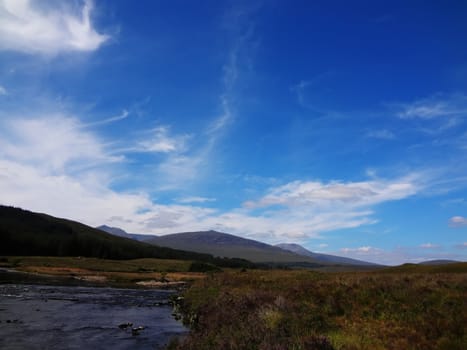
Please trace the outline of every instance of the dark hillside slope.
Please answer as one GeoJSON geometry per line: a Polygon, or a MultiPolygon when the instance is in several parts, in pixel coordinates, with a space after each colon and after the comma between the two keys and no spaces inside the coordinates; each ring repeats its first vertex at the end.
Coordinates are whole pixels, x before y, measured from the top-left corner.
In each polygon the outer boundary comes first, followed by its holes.
{"type": "Polygon", "coordinates": [[[209,255],[176,250],[165,247],[160,247],[121,237],[115,236],[74,221],[57,218],[44,214],[36,213],[17,208],[0,205],[0,255],[22,255],[29,256],[33,255],[50,256],[82,256],[112,259],[159,258],[168,259],[195,260],[212,263],[221,266],[242,266],[246,262],[223,259],[216,259],[209,255]]]}

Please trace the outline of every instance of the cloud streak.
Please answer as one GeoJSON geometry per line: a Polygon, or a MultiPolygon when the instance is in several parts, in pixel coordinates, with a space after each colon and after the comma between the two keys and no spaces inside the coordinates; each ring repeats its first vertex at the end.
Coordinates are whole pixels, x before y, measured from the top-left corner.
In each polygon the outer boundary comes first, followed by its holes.
{"type": "Polygon", "coordinates": [[[317,181],[295,181],[279,187],[271,189],[267,195],[257,201],[250,201],[245,203],[246,208],[259,208],[277,205],[289,207],[303,206],[303,205],[320,208],[338,205],[342,205],[354,208],[373,205],[388,201],[402,199],[416,194],[420,190],[420,186],[416,181],[417,175],[411,175],[406,177],[394,180],[377,180],[357,182],[346,182],[332,181],[328,183],[324,183],[317,181]]]}
{"type": "MultiPolygon", "coordinates": [[[[420,189],[416,176],[407,176],[399,179],[352,182],[295,181],[284,185],[271,188],[260,198],[246,202],[244,206],[223,211],[204,207],[212,199],[203,197],[190,197],[179,200],[179,204],[167,204],[155,203],[144,190],[134,193],[112,190],[112,178],[120,175],[110,165],[117,164],[125,170],[125,162],[132,162],[132,153],[118,154],[109,149],[113,144],[103,139],[83,125],[78,118],[60,114],[42,116],[14,118],[2,123],[0,139],[0,189],[2,203],[50,213],[50,214],[79,220],[92,225],[106,223],[115,225],[117,218],[124,218],[124,229],[135,232],[162,234],[184,231],[214,229],[250,237],[263,238],[271,242],[277,242],[287,239],[299,240],[308,237],[319,237],[323,232],[371,224],[377,221],[373,216],[372,206],[389,201],[403,199],[416,194],[420,189]]],[[[186,174],[187,165],[183,162],[202,161],[198,158],[187,158],[179,154],[171,158],[174,163],[161,162],[161,166],[174,166],[166,172],[179,172],[187,179],[198,174],[186,174]]],[[[160,149],[169,151],[176,148],[170,142],[160,149]]],[[[200,164],[192,164],[191,168],[196,169],[200,164]]]]}
{"type": "Polygon", "coordinates": [[[430,97],[418,100],[408,104],[403,104],[399,107],[402,109],[398,112],[398,116],[403,119],[422,119],[427,120],[439,118],[460,117],[464,117],[467,112],[467,96],[462,94],[454,94],[450,95],[438,94],[430,97]]]}
{"type": "Polygon", "coordinates": [[[144,152],[165,153],[178,152],[182,152],[185,148],[186,141],[189,137],[188,135],[174,136],[169,136],[169,127],[165,126],[160,126],[150,131],[151,137],[143,141],[139,142],[138,146],[136,150],[144,152]]]}
{"type": "Polygon", "coordinates": [[[391,140],[395,139],[395,134],[392,132],[386,129],[382,129],[380,130],[375,130],[369,131],[366,135],[367,137],[372,138],[380,139],[385,140],[391,140]]]}
{"type": "Polygon", "coordinates": [[[456,228],[461,227],[467,226],[467,219],[466,217],[458,216],[454,216],[449,219],[449,226],[456,228]]]}
{"type": "Polygon", "coordinates": [[[4,158],[33,166],[44,171],[59,174],[64,172],[68,169],[77,169],[84,164],[88,165],[98,163],[102,164],[119,161],[120,157],[112,156],[106,152],[103,145],[94,134],[85,130],[79,119],[58,113],[41,117],[14,117],[1,123],[0,134],[0,147],[4,158]]]}
{"type": "Polygon", "coordinates": [[[91,15],[93,8],[93,1],[85,0],[79,13],[73,13],[72,9],[63,6],[59,9],[40,7],[43,3],[37,1],[23,0],[0,0],[0,50],[15,51],[28,54],[53,55],[64,52],[94,51],[109,39],[108,35],[97,33],[91,22],[91,15]]]}

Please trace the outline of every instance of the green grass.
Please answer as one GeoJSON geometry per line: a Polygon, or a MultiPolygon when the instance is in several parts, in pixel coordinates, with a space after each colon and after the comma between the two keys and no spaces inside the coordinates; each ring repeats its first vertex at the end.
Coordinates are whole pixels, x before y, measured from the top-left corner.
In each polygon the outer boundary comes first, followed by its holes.
{"type": "Polygon", "coordinates": [[[34,266],[37,267],[56,267],[84,269],[99,272],[187,272],[191,265],[190,261],[183,260],[161,259],[153,259],[149,258],[143,259],[121,260],[112,260],[83,257],[45,257],[24,256],[20,257],[8,257],[8,263],[3,265],[17,268],[34,266]]]}
{"type": "Polygon", "coordinates": [[[337,349],[345,350],[376,349],[467,349],[467,264],[459,264],[455,269],[432,267],[427,273],[424,266],[401,272],[396,270],[350,273],[322,273],[307,271],[267,271],[229,272],[218,274],[196,282],[184,294],[185,298],[180,306],[186,321],[192,328],[192,333],[180,345],[172,344],[172,348],[185,349],[337,349]]]}

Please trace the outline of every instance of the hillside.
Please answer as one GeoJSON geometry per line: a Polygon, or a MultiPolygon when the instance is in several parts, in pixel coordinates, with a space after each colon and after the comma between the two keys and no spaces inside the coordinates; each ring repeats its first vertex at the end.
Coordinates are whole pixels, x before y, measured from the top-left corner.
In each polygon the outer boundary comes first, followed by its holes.
{"type": "Polygon", "coordinates": [[[316,260],[324,263],[335,264],[343,264],[357,266],[379,266],[379,265],[372,263],[355,259],[348,258],[326,254],[316,253],[310,251],[300,245],[296,244],[286,243],[282,243],[275,246],[301,255],[310,257],[316,260]]]}
{"type": "Polygon", "coordinates": [[[172,249],[139,242],[131,239],[115,236],[74,221],[54,217],[17,208],[0,205],[0,255],[45,256],[80,256],[115,259],[155,258],[168,259],[195,260],[212,263],[221,266],[251,266],[249,262],[236,260],[216,259],[209,255],[172,249]]]}
{"type": "Polygon", "coordinates": [[[301,256],[277,247],[253,240],[239,237],[234,235],[213,231],[203,231],[199,232],[190,232],[171,234],[151,239],[146,242],[176,249],[196,251],[202,253],[206,253],[221,257],[240,258],[259,263],[280,263],[282,264],[302,262],[306,266],[320,265],[320,263],[311,257],[301,256]]]}
{"type": "Polygon", "coordinates": [[[419,265],[438,265],[453,264],[460,263],[460,261],[443,259],[438,259],[440,260],[432,260],[421,262],[420,261],[419,265]]]}
{"type": "Polygon", "coordinates": [[[96,229],[109,233],[116,236],[128,238],[139,241],[144,242],[152,238],[153,238],[158,236],[152,235],[141,234],[133,233],[129,233],[122,229],[117,227],[111,227],[107,225],[102,225],[97,227],[96,228],[96,229]]]}

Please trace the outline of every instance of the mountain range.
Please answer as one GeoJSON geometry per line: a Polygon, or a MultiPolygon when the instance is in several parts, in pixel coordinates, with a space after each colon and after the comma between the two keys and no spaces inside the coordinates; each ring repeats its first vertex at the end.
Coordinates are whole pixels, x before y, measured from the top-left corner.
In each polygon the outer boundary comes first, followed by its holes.
{"type": "Polygon", "coordinates": [[[215,255],[214,256],[245,259],[256,263],[281,264],[296,266],[313,267],[327,265],[378,266],[371,263],[354,259],[312,252],[297,244],[279,244],[275,246],[254,240],[240,237],[231,234],[214,231],[206,231],[175,233],[162,236],[148,236],[128,233],[121,229],[114,227],[109,227],[104,225],[97,228],[110,233],[125,237],[129,237],[160,246],[183,250],[187,250],[215,255]]]}
{"type": "Polygon", "coordinates": [[[32,212],[18,208],[0,205],[0,255],[35,256],[79,256],[112,259],[126,259],[149,258],[188,260],[212,264],[222,267],[251,267],[252,263],[239,259],[226,259],[216,258],[211,255],[162,247],[111,234],[75,221],[55,217],[45,214],[32,212]]]}
{"type": "Polygon", "coordinates": [[[377,264],[372,263],[360,260],[343,257],[332,255],[312,252],[308,250],[300,245],[291,243],[282,243],[275,246],[303,256],[307,256],[324,263],[337,264],[351,265],[360,266],[376,266],[377,264]]]}
{"type": "MultiPolygon", "coordinates": [[[[159,236],[128,233],[119,228],[102,225],[96,229],[78,222],[8,206],[0,205],[0,255],[82,256],[115,259],[155,258],[187,260],[204,262],[222,267],[252,267],[269,266],[314,267],[351,266],[363,268],[374,268],[380,265],[349,258],[312,252],[297,244],[285,243],[274,246],[261,242],[215,231],[186,232],[159,236]]],[[[426,265],[444,265],[457,262],[445,260],[436,260],[419,263],[426,265]]]]}

